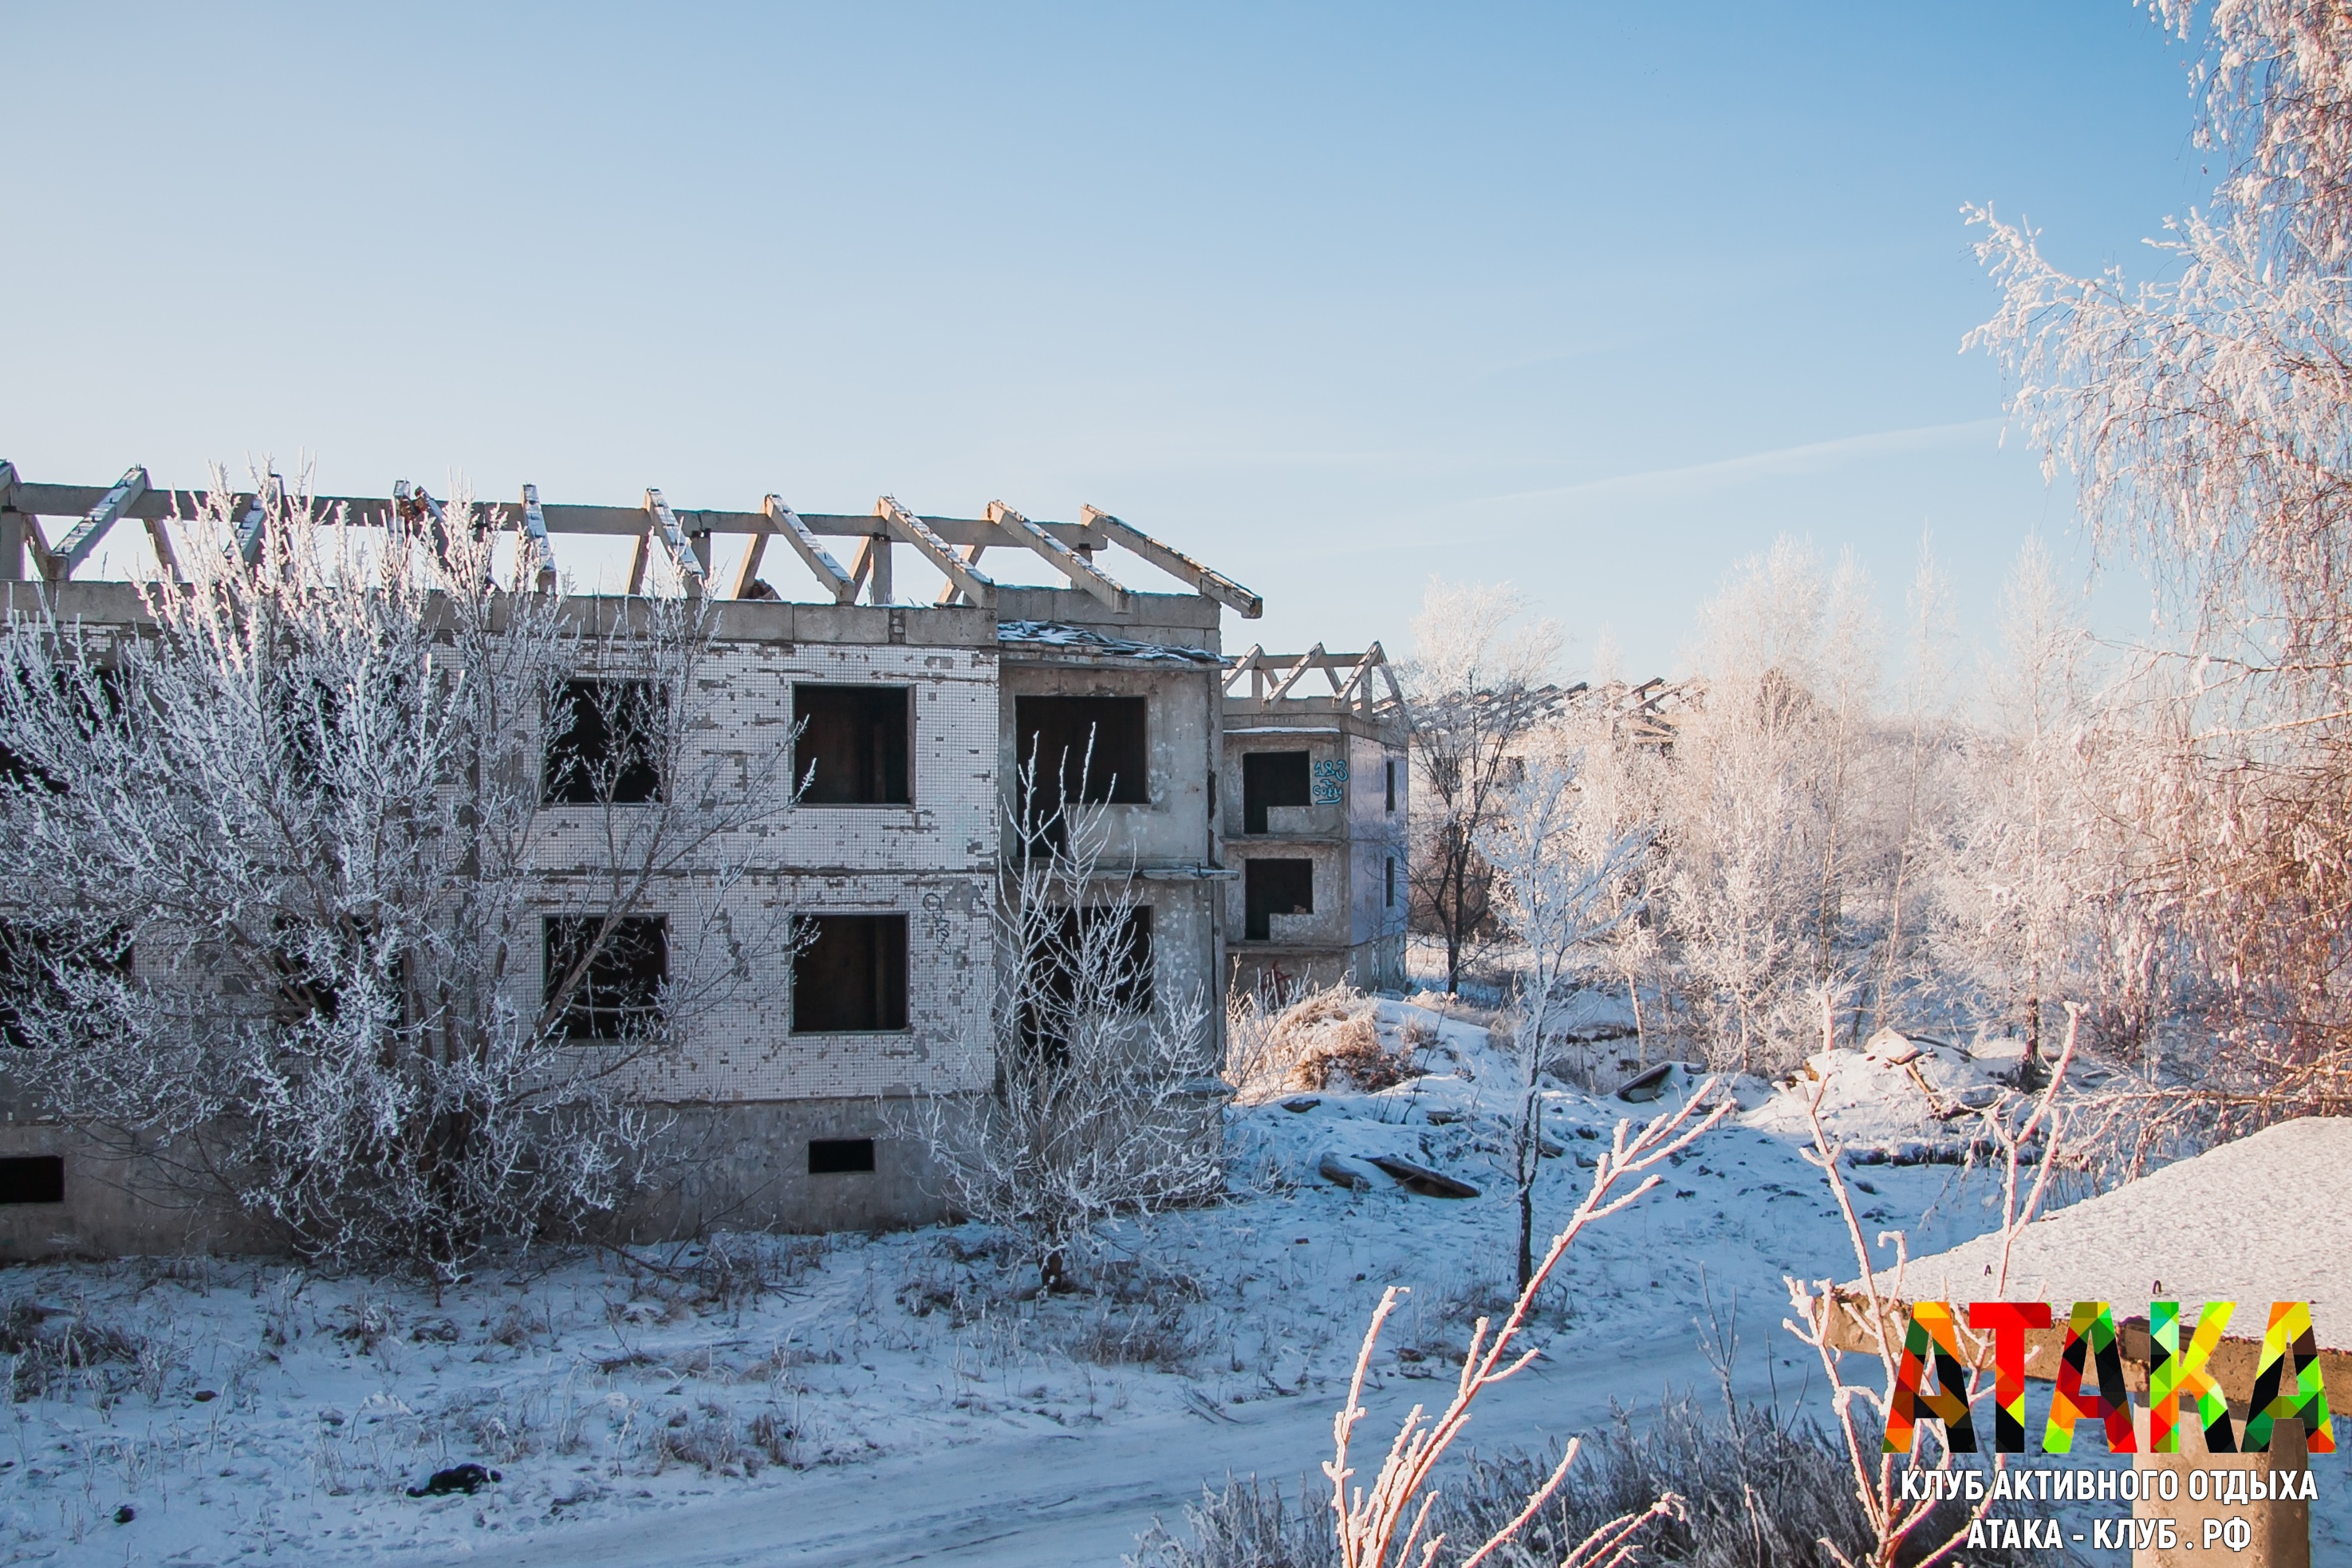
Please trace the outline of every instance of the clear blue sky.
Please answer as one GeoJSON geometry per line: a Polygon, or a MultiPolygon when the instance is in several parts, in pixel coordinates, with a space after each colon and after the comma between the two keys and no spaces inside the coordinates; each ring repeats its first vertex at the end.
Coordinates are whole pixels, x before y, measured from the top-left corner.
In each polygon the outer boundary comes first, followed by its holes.
{"type": "MultiPolygon", "coordinates": [[[[207,460],[314,453],[322,489],[381,494],[399,476],[505,498],[529,479],[551,500],[622,501],[657,483],[677,505],[749,506],[770,489],[806,510],[865,510],[887,489],[920,511],[971,515],[994,497],[1043,519],[1098,504],[1264,593],[1265,622],[1227,621],[1228,646],[1399,643],[1428,577],[1511,578],[1590,646],[1611,625],[1636,671],[1673,664],[1696,606],[1734,561],[1787,530],[1858,550],[1896,603],[1924,525],[1981,613],[2020,539],[2071,528],[2071,502],[1999,436],[2000,383],[1958,340],[1993,306],[1957,209],[1983,199],[2044,226],[2052,253],[2078,268],[2118,259],[2203,194],[2179,48],[2125,0],[1942,5],[909,6],[0,6],[9,100],[0,147],[11,240],[1,251],[0,453],[32,479],[99,482],[143,461],[160,484],[195,485],[207,460]]],[[[789,596],[811,596],[790,563],[771,569],[789,596]]]]}

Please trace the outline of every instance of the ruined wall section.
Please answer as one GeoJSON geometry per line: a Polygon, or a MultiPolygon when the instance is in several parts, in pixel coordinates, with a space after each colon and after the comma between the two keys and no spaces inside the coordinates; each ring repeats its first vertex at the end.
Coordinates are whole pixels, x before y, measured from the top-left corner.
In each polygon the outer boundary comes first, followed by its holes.
{"type": "MultiPolygon", "coordinates": [[[[999,672],[992,622],[971,612],[877,609],[846,612],[845,632],[898,633],[903,640],[846,643],[729,639],[712,648],[699,697],[706,745],[687,771],[709,755],[748,770],[790,741],[795,684],[906,688],[912,713],[909,805],[792,805],[758,829],[715,842],[708,858],[747,871],[722,904],[730,923],[771,953],[721,1005],[694,1019],[677,1055],[647,1086],[665,1101],[713,1103],[889,1096],[972,1088],[987,1079],[986,1038],[994,963],[991,921],[996,857],[999,672]],[[779,950],[791,917],[823,913],[904,914],[908,921],[908,1028],[848,1034],[793,1033],[790,957],[779,950]],[[973,647],[967,621],[978,621],[986,644],[973,647]],[[924,632],[962,635],[932,642],[924,632]]],[[[604,854],[602,808],[550,806],[537,865],[547,913],[590,899],[604,854]]],[[[653,899],[681,937],[704,924],[709,892],[684,877],[653,899]]],[[[535,1001],[536,973],[518,977],[518,1001],[535,1001]]],[[[730,606],[722,636],[750,619],[730,606]]]]}

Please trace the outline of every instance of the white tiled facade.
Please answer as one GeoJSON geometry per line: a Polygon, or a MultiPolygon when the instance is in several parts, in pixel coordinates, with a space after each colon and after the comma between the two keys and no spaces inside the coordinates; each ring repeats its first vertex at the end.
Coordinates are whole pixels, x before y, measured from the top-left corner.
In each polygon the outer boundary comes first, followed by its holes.
{"type": "MultiPolygon", "coordinates": [[[[1150,804],[1112,810],[1139,899],[1154,906],[1155,987],[1164,995],[1202,994],[1208,1014],[1201,1070],[1213,1073],[1220,1056],[1224,910],[1222,832],[1211,814],[1221,723],[1216,605],[1191,595],[1136,595],[1129,613],[1114,617],[1079,594],[1006,589],[1001,609],[730,602],[723,605],[693,703],[703,748],[680,771],[752,761],[787,742],[796,684],[903,686],[911,693],[910,805],[796,805],[700,858],[742,873],[722,897],[688,875],[658,887],[644,911],[669,917],[671,973],[687,974],[713,900],[737,931],[777,933],[794,913],[903,913],[908,917],[908,1027],[895,1032],[793,1034],[790,963],[782,947],[716,1006],[693,1012],[680,1052],[646,1087],[668,1109],[675,1158],[617,1223],[620,1232],[643,1240],[717,1227],[817,1229],[919,1223],[946,1213],[928,1152],[902,1120],[909,1096],[983,1089],[992,1073],[990,1019],[998,962],[992,926],[1015,697],[1022,692],[1142,694],[1151,712],[1150,804]],[[1186,651],[1169,658],[1030,649],[1015,657],[1000,638],[998,616],[1088,625],[1106,635],[1186,651]],[[812,1140],[872,1140],[875,1170],[849,1175],[814,1173],[812,1140]]],[[[0,1216],[0,1258],[56,1250],[136,1251],[215,1244],[244,1233],[173,1200],[152,1202],[140,1173],[38,1118],[0,1123],[0,1153],[62,1153],[69,1194],[62,1210],[0,1216]]],[[[534,896],[551,916],[593,908],[606,807],[552,805],[540,816],[534,896]]],[[[123,584],[72,584],[70,611],[92,626],[136,625],[137,601],[123,584]]],[[[512,979],[517,1003],[535,1011],[543,977],[536,952],[512,979]]],[[[631,614],[626,600],[571,600],[588,621],[631,614]]]]}

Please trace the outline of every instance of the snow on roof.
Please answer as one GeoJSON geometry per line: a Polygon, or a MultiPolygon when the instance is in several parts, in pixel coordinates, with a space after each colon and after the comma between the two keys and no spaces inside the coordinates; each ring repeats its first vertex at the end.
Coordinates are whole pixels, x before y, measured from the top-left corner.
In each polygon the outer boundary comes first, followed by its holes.
{"type": "Polygon", "coordinates": [[[1000,643],[1024,644],[1063,650],[1152,661],[1220,667],[1226,662],[1221,656],[1200,647],[1148,643],[1108,636],[1091,629],[1066,624],[1029,620],[1012,620],[1000,623],[998,633],[1000,643]]]}
{"type": "MultiPolygon", "coordinates": [[[[2032,1223],[2016,1238],[2002,1300],[2108,1300],[2119,1318],[2144,1313],[2151,1300],[2234,1301],[2231,1337],[2260,1337],[2273,1300],[2304,1300],[2310,1304],[2316,1341],[2323,1349],[2352,1350],[2352,1118],[2310,1118],[2285,1122],[2180,1162],[2032,1223]]],[[[1991,1300],[2001,1240],[1996,1233],[1907,1265],[1902,1292],[1911,1300],[1991,1300]]],[[[1891,1269],[1876,1277],[1885,1289],[1894,1286],[1891,1269]]]]}

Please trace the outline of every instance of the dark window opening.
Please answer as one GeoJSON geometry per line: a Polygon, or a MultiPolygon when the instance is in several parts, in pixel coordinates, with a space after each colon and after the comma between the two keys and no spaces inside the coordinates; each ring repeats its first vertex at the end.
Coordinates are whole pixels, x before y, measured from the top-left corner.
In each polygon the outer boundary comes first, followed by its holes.
{"type": "Polygon", "coordinates": [[[1147,905],[1120,910],[1069,909],[1048,912],[1030,960],[1031,989],[1023,1001],[1022,1037],[1030,1044],[1062,1045],[1082,1012],[1101,1008],[1133,1016],[1151,1010],[1154,997],[1153,908],[1147,905]]]}
{"type": "Polygon", "coordinates": [[[659,764],[662,734],[667,716],[666,693],[650,680],[572,680],[561,683],[547,716],[547,740],[542,775],[542,803],[551,805],[656,804],[663,798],[659,764]]]}
{"type": "Polygon", "coordinates": [[[1396,882],[1396,862],[1394,857],[1388,857],[1385,862],[1385,907],[1393,908],[1395,904],[1396,882]]]}
{"type": "Polygon", "coordinates": [[[802,727],[794,743],[794,782],[806,781],[803,805],[911,805],[909,776],[909,693],[908,688],[797,685],[793,689],[794,721],[802,727]]]}
{"type": "Polygon", "coordinates": [[[1310,804],[1308,752],[1245,752],[1243,759],[1244,834],[1261,835],[1268,832],[1268,807],[1305,806],[1310,804]]]}
{"type": "Polygon", "coordinates": [[[118,933],[74,947],[44,932],[0,924],[0,1040],[14,1048],[30,1048],[36,1042],[28,1016],[75,1017],[87,1000],[76,994],[75,978],[106,976],[128,980],[132,972],[133,954],[127,935],[118,933]]]}
{"type": "Polygon", "coordinates": [[[1384,763],[1386,811],[1392,814],[1396,809],[1396,784],[1397,764],[1392,758],[1384,763]]]}
{"type": "MultiPolygon", "coordinates": [[[[348,920],[333,931],[310,930],[282,914],[272,918],[274,945],[267,958],[274,969],[279,999],[292,1018],[338,1017],[346,982],[377,962],[377,926],[366,918],[348,920]]],[[[394,952],[378,979],[399,995],[404,1016],[406,1007],[407,955],[394,952]]]]}
{"type": "Polygon", "coordinates": [[[1065,798],[1087,804],[1148,804],[1147,700],[1140,697],[1018,696],[1015,700],[1017,764],[1024,773],[1034,763],[1034,787],[1040,806],[1056,809],[1065,798]]]}
{"type": "Polygon", "coordinates": [[[57,1205],[65,1202],[63,1161],[59,1155],[0,1157],[0,1205],[57,1205]]]}
{"type": "Polygon", "coordinates": [[[1312,862],[1305,859],[1251,859],[1244,862],[1245,940],[1271,941],[1271,916],[1278,914],[1314,913],[1312,862]]]}
{"type": "Polygon", "coordinates": [[[870,1139],[841,1139],[837,1140],[811,1140],[808,1145],[808,1173],[814,1174],[863,1173],[875,1172],[876,1167],[874,1141],[870,1139]]]}
{"type": "Polygon", "coordinates": [[[596,938],[604,922],[598,917],[547,917],[544,921],[543,1004],[562,1006],[554,1029],[561,1037],[575,1040],[622,1039],[644,1034],[659,1020],[662,991],[667,979],[667,919],[662,916],[632,916],[614,920],[600,944],[596,938]]]}
{"type": "Polygon", "coordinates": [[[903,1031],[908,1026],[908,918],[900,914],[812,915],[801,918],[804,940],[793,956],[790,1029],[794,1033],[861,1033],[903,1031]]]}
{"type": "MultiPolygon", "coordinates": [[[[52,670],[52,697],[72,716],[71,727],[86,737],[97,735],[101,730],[120,731],[126,706],[126,681],[121,670],[115,667],[62,663],[52,670]]],[[[68,793],[69,783],[6,747],[0,747],[0,784],[38,788],[52,795],[68,793]]],[[[19,670],[20,690],[36,702],[43,700],[19,670]]]]}

